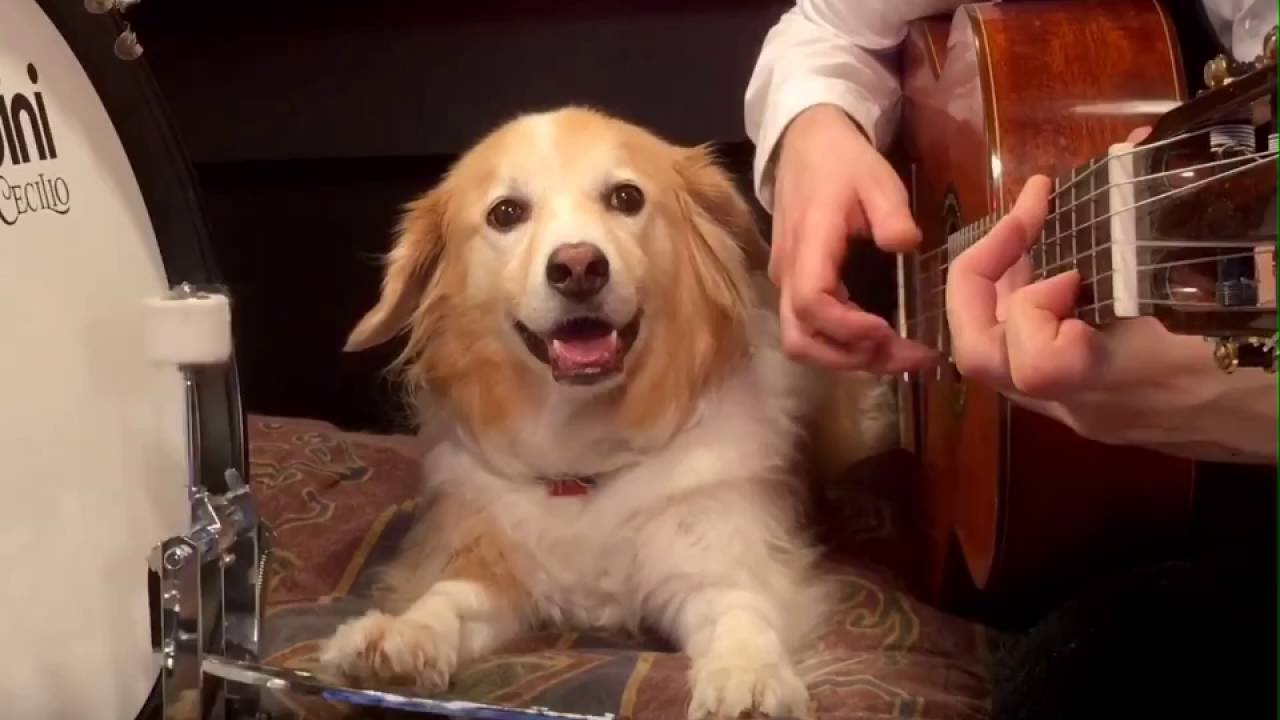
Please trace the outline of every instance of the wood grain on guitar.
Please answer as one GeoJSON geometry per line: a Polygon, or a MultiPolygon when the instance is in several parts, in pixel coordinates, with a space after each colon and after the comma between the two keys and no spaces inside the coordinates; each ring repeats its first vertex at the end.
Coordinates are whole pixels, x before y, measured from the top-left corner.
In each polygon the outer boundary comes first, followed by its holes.
{"type": "MultiPolygon", "coordinates": [[[[1043,239],[1030,252],[1039,278],[1070,268],[1081,271],[1084,287],[1077,316],[1100,325],[1134,315],[1155,315],[1174,331],[1235,338],[1275,333],[1276,152],[1264,149],[1274,140],[1274,66],[1267,78],[1242,80],[1230,93],[1192,103],[1170,21],[1155,0],[1020,2],[963,6],[954,16],[913,23],[903,50],[902,169],[925,240],[920,252],[899,258],[899,324],[905,334],[950,351],[942,298],[948,259],[971,245],[1007,210],[1031,174],[1044,173],[1057,180],[1043,239]],[[1138,126],[1156,126],[1151,136],[1136,147],[1119,144],[1138,126]],[[1270,83],[1252,95],[1242,85],[1270,83]]],[[[940,604],[955,598],[958,573],[972,589],[993,593],[1039,590],[1100,569],[1100,561],[1177,536],[1191,520],[1196,466],[1164,455],[1086,440],[1044,416],[1018,409],[990,390],[965,382],[951,366],[900,381],[907,447],[919,457],[922,590],[940,604]]]]}

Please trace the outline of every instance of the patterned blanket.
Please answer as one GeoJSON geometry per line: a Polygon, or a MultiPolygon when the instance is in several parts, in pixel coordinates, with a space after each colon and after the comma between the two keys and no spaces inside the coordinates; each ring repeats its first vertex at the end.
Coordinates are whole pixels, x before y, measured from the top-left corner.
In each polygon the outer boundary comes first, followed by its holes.
{"type": "MultiPolygon", "coordinates": [[[[249,418],[252,490],[277,539],[268,580],[263,656],[270,665],[306,669],[314,660],[319,644],[340,622],[368,608],[370,571],[391,554],[413,515],[421,473],[408,438],[347,433],[319,421],[255,416],[249,418]]],[[[832,547],[831,571],[843,580],[844,598],[838,618],[798,661],[798,670],[809,686],[820,718],[967,720],[985,717],[989,702],[990,634],[984,627],[947,615],[908,596],[895,566],[902,554],[892,477],[838,486],[832,504],[839,541],[832,547]]],[[[565,712],[642,719],[685,718],[687,659],[658,638],[569,633],[545,633],[525,638],[495,656],[460,670],[448,695],[453,698],[507,706],[539,707],[565,712]]],[[[353,717],[349,708],[286,697],[277,699],[291,712],[306,718],[353,717]]]]}

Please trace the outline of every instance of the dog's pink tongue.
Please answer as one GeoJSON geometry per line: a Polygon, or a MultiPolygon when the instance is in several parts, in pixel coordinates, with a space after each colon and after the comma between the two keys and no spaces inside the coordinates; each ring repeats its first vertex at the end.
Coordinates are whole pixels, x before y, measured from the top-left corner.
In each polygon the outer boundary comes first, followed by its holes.
{"type": "Polygon", "coordinates": [[[616,332],[598,337],[566,339],[552,339],[550,358],[556,374],[573,375],[596,372],[612,368],[619,356],[620,341],[616,332]]]}

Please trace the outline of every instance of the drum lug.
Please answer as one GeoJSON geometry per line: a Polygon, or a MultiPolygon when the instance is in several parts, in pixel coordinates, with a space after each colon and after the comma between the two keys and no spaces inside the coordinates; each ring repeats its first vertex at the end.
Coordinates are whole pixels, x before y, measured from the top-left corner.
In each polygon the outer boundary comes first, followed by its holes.
{"type": "Polygon", "coordinates": [[[84,6],[86,10],[92,14],[106,14],[114,11],[123,12],[132,6],[137,4],[142,0],[84,0],[84,6]]]}
{"type": "Polygon", "coordinates": [[[166,720],[184,718],[201,719],[200,709],[203,686],[202,658],[205,633],[204,600],[201,583],[202,566],[200,550],[197,545],[184,537],[173,537],[156,546],[150,556],[151,572],[156,581],[151,584],[156,593],[152,598],[153,628],[153,645],[161,657],[161,688],[166,720]]]}
{"type": "MultiPolygon", "coordinates": [[[[113,45],[113,51],[117,58],[127,61],[137,60],[143,53],[142,47],[136,35],[126,21],[124,29],[117,37],[113,45]]],[[[86,11],[92,14],[98,15],[113,14],[122,15],[132,7],[138,4],[142,0],[84,0],[83,4],[86,11]]]]}
{"type": "MultiPolygon", "coordinates": [[[[185,535],[172,537],[154,547],[148,559],[153,649],[160,654],[162,697],[166,719],[196,720],[222,716],[203,706],[208,696],[204,689],[206,662],[222,660],[257,661],[262,589],[271,535],[269,529],[258,521],[247,486],[236,487],[229,477],[230,492],[217,496],[201,490],[192,501],[193,528],[185,535]]],[[[255,713],[258,695],[256,689],[226,686],[224,697],[255,713]]]]}

